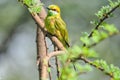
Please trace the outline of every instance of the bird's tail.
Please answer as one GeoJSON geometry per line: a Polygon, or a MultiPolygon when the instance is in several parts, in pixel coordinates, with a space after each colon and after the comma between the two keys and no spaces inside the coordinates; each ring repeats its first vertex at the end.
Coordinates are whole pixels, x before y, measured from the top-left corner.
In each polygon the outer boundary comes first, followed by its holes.
{"type": "Polygon", "coordinates": [[[65,41],[66,47],[68,47],[69,49],[70,45],[69,43],[65,41]]]}

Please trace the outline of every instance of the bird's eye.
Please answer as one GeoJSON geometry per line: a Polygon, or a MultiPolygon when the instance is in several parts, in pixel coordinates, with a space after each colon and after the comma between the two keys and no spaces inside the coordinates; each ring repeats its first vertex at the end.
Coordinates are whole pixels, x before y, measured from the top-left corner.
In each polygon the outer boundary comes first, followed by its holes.
{"type": "Polygon", "coordinates": [[[56,9],[53,9],[53,11],[56,11],[56,9]]]}

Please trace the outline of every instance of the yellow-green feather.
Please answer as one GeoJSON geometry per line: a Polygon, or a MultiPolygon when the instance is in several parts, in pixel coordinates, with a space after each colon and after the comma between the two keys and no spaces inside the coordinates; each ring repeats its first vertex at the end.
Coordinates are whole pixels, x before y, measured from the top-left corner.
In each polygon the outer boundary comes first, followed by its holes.
{"type": "Polygon", "coordinates": [[[45,24],[46,28],[48,31],[49,32],[53,35],[54,35],[61,41],[65,48],[69,47],[69,43],[68,32],[66,28],[66,26],[65,22],[61,19],[60,15],[56,15],[50,16],[48,15],[45,20],[45,24]]]}

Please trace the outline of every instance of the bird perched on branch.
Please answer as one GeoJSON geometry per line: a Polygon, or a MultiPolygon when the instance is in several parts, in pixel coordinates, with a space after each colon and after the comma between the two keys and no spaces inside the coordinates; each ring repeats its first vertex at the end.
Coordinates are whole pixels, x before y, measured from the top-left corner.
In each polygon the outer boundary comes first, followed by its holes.
{"type": "Polygon", "coordinates": [[[48,32],[53,35],[57,37],[61,42],[65,48],[68,48],[69,46],[69,40],[68,33],[65,22],[63,21],[60,14],[61,14],[59,6],[55,5],[50,5],[46,8],[48,9],[48,13],[46,18],[45,21],[45,26],[48,32]]]}

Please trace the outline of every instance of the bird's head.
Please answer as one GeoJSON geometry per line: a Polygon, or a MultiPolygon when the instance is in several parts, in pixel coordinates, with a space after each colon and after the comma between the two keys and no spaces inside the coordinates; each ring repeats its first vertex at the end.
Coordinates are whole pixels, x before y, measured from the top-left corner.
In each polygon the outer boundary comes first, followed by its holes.
{"type": "Polygon", "coordinates": [[[51,16],[56,15],[60,15],[60,10],[59,6],[55,5],[50,5],[47,7],[48,11],[48,15],[51,16]]]}

